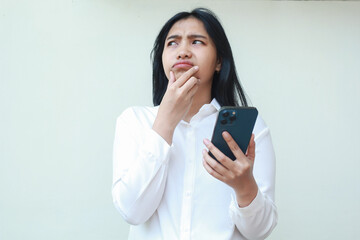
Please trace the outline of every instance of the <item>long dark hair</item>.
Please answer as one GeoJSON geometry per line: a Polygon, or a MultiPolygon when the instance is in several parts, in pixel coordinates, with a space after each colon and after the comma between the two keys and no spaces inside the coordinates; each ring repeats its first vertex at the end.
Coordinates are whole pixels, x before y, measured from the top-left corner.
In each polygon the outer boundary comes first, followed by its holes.
{"type": "Polygon", "coordinates": [[[224,30],[216,16],[212,11],[204,8],[197,8],[190,12],[180,12],[167,21],[156,38],[151,54],[153,63],[153,104],[156,106],[160,104],[167,88],[168,81],[163,68],[162,59],[162,55],[166,38],[171,28],[177,21],[191,17],[195,17],[203,23],[207,32],[216,46],[217,56],[221,61],[221,68],[219,72],[215,72],[213,78],[211,92],[211,97],[216,99],[221,106],[239,106],[239,100],[242,106],[248,106],[247,101],[243,90],[237,76],[235,65],[230,45],[224,30]]]}

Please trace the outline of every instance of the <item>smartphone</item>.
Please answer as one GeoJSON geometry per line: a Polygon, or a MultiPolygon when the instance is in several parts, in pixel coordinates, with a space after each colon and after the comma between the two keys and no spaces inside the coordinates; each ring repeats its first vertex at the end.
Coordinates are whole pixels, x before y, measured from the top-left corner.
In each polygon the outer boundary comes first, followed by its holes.
{"type": "MultiPolygon", "coordinates": [[[[213,133],[211,142],[223,153],[228,157],[234,161],[236,159],[234,155],[228,146],[222,135],[224,131],[228,132],[236,142],[244,154],[246,153],[255,123],[257,118],[258,112],[255,107],[222,107],[219,112],[213,133]]],[[[209,150],[209,155],[215,159],[211,152],[209,150]]]]}

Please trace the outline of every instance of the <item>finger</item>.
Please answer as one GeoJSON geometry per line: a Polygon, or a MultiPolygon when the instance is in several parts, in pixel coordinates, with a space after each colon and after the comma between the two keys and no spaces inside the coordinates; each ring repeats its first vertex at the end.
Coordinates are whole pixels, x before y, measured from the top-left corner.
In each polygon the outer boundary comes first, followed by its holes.
{"type": "Polygon", "coordinates": [[[180,77],[176,80],[176,83],[178,86],[179,87],[183,86],[185,82],[186,82],[197,72],[199,68],[198,66],[195,66],[193,67],[188,70],[180,77]]]}
{"type": "Polygon", "coordinates": [[[224,131],[222,134],[223,137],[230,149],[236,158],[236,159],[240,159],[244,157],[245,156],[244,154],[238,145],[232,137],[227,131],[224,131]]]}
{"type": "Polygon", "coordinates": [[[182,88],[184,92],[188,93],[193,87],[198,85],[200,82],[200,80],[194,77],[192,77],[180,88],[182,88]]]}
{"type": "Polygon", "coordinates": [[[197,83],[196,85],[195,85],[189,90],[188,95],[191,99],[195,94],[199,87],[197,83]]]}
{"type": "Polygon", "coordinates": [[[224,177],[214,170],[208,163],[204,158],[203,161],[203,165],[206,171],[211,175],[217,179],[221,181],[224,181],[224,177]]]}
{"type": "Polygon", "coordinates": [[[209,150],[214,156],[218,162],[222,164],[226,169],[231,169],[232,165],[233,165],[233,161],[230,159],[225,155],[217,148],[209,140],[205,138],[203,141],[203,142],[209,150]]]}
{"type": "Polygon", "coordinates": [[[210,156],[206,150],[204,149],[202,153],[203,153],[203,158],[210,167],[215,171],[222,176],[225,176],[227,171],[230,171],[227,169],[222,165],[210,156]]]}
{"type": "Polygon", "coordinates": [[[254,138],[255,138],[254,134],[252,134],[249,144],[247,151],[247,156],[250,160],[254,161],[255,159],[255,143],[254,138]]]}

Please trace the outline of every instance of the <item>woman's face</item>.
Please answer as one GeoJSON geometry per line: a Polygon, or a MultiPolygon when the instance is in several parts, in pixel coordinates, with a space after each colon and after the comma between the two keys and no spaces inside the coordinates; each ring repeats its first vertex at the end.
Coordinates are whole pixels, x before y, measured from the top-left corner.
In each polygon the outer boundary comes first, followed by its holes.
{"type": "Polygon", "coordinates": [[[173,25],[166,38],[162,57],[162,61],[165,73],[168,79],[170,78],[170,71],[173,71],[176,79],[180,78],[179,77],[193,66],[198,66],[199,69],[195,76],[200,79],[200,84],[211,84],[214,72],[220,70],[221,64],[217,57],[216,48],[212,40],[207,33],[202,22],[194,17],[190,17],[185,19],[180,20],[173,25]]]}

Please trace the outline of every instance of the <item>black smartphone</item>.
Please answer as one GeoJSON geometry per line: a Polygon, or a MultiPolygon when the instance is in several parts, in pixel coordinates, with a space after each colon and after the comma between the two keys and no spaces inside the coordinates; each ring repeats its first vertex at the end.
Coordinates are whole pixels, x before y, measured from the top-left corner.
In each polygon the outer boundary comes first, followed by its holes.
{"type": "MultiPolygon", "coordinates": [[[[224,131],[228,132],[236,142],[244,154],[246,153],[255,123],[257,118],[258,112],[255,107],[222,107],[219,112],[216,123],[213,133],[211,142],[223,153],[232,160],[236,159],[232,152],[228,146],[222,135],[224,131]]],[[[209,155],[215,159],[211,152],[209,150],[209,155]]]]}

